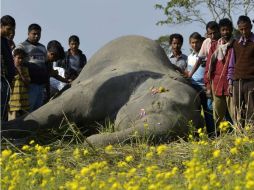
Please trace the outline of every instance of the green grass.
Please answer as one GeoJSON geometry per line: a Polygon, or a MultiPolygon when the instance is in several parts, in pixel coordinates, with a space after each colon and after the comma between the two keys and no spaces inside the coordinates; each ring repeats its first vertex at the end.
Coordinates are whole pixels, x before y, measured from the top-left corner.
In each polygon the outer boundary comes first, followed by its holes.
{"type": "Polygon", "coordinates": [[[249,126],[242,130],[235,129],[230,133],[222,133],[220,137],[213,139],[209,139],[203,130],[195,131],[190,135],[188,141],[181,139],[168,144],[156,145],[149,145],[143,141],[138,140],[128,145],[117,145],[98,148],[83,145],[84,136],[80,135],[75,126],[69,123],[69,130],[62,137],[48,145],[41,146],[34,142],[22,147],[16,147],[11,144],[7,144],[8,149],[2,150],[1,163],[1,189],[67,189],[126,189],[130,190],[139,189],[191,189],[195,190],[202,189],[254,189],[254,130],[253,126],[249,126]]]}

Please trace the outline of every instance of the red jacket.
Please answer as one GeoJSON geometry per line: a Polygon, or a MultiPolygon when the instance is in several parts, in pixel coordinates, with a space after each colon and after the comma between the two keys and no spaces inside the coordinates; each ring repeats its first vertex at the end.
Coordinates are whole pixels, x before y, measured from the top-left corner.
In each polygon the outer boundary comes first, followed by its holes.
{"type": "Polygon", "coordinates": [[[207,60],[206,66],[204,79],[206,87],[209,89],[210,88],[210,84],[212,81],[212,91],[216,96],[220,96],[224,95],[228,96],[228,85],[227,76],[229,60],[232,50],[232,48],[227,48],[226,53],[223,59],[221,60],[218,59],[214,54],[218,46],[218,42],[216,41],[217,42],[212,42],[210,50],[208,55],[207,60]],[[210,72],[210,77],[211,81],[209,81],[208,76],[210,72]],[[212,57],[213,55],[213,59],[215,58],[215,60],[213,60],[212,61],[212,57]]]}

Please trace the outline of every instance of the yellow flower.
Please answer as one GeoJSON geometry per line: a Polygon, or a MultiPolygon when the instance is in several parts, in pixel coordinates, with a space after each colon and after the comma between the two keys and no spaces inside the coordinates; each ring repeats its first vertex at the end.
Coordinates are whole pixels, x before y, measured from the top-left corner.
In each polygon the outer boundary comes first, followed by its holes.
{"type": "Polygon", "coordinates": [[[164,87],[160,86],[159,89],[159,93],[165,92],[166,90],[164,87]]]}
{"type": "Polygon", "coordinates": [[[223,132],[228,131],[226,130],[230,127],[230,123],[228,121],[224,121],[219,124],[219,129],[223,132]]]}
{"type": "Polygon", "coordinates": [[[58,155],[59,155],[63,152],[62,151],[61,149],[57,149],[55,153],[58,155]]]}
{"type": "Polygon", "coordinates": [[[44,175],[47,175],[51,173],[51,169],[47,168],[49,167],[43,166],[45,167],[41,167],[39,170],[39,174],[40,173],[44,175]]]}
{"type": "Polygon", "coordinates": [[[3,149],[2,154],[1,156],[3,160],[9,157],[12,153],[12,151],[10,150],[4,150],[3,149]]]}
{"type": "Polygon", "coordinates": [[[254,181],[252,180],[248,180],[246,183],[245,187],[248,189],[254,189],[254,181]]]}
{"type": "Polygon", "coordinates": [[[125,160],[126,162],[130,162],[134,160],[133,158],[134,157],[130,155],[126,157],[125,160]]]}
{"type": "Polygon", "coordinates": [[[178,167],[175,166],[172,170],[172,174],[175,175],[178,170],[178,167]]]}
{"type": "Polygon", "coordinates": [[[155,173],[153,172],[159,168],[156,166],[149,166],[146,168],[146,172],[149,174],[155,173]]]}
{"type": "Polygon", "coordinates": [[[67,189],[76,190],[80,189],[79,188],[78,189],[79,185],[77,181],[73,181],[71,182],[67,182],[66,185],[67,189]]]}
{"type": "Polygon", "coordinates": [[[80,173],[82,174],[80,175],[84,175],[83,176],[87,174],[90,170],[88,167],[84,167],[82,168],[80,173]]]}
{"type": "Polygon", "coordinates": [[[146,157],[147,159],[151,159],[153,156],[153,152],[148,152],[147,154],[146,152],[146,157]]]}
{"type": "Polygon", "coordinates": [[[80,152],[78,148],[75,148],[74,152],[73,150],[73,155],[76,160],[78,160],[80,157],[80,152]]]}
{"type": "Polygon", "coordinates": [[[230,151],[231,154],[237,154],[238,152],[237,148],[235,147],[233,148],[231,148],[230,151]]]}
{"type": "Polygon", "coordinates": [[[162,154],[166,151],[167,147],[166,145],[161,145],[157,147],[157,154],[160,155],[162,154]]]}
{"type": "Polygon", "coordinates": [[[127,163],[123,161],[121,161],[117,163],[117,166],[120,168],[128,166],[127,165],[127,163]]]}
{"type": "Polygon", "coordinates": [[[237,146],[241,145],[242,141],[242,139],[240,138],[236,138],[235,141],[235,146],[237,146]]]}
{"type": "Polygon", "coordinates": [[[28,143],[31,145],[35,143],[35,142],[36,141],[32,140],[28,143]]]}
{"type": "Polygon", "coordinates": [[[89,151],[86,149],[84,149],[83,154],[85,156],[89,154],[89,151]]]}
{"type": "Polygon", "coordinates": [[[115,182],[112,186],[111,189],[114,189],[112,190],[117,189],[121,189],[121,184],[119,182],[115,182]]]}
{"type": "Polygon", "coordinates": [[[40,166],[44,165],[44,161],[42,159],[38,159],[37,162],[38,166],[40,166]]]}
{"type": "Polygon", "coordinates": [[[202,128],[199,128],[198,131],[199,134],[202,133],[202,128]]]}
{"type": "Polygon", "coordinates": [[[109,145],[105,147],[105,152],[108,153],[112,152],[113,148],[113,146],[111,145],[109,145]]]}
{"type": "Polygon", "coordinates": [[[44,187],[45,187],[47,183],[47,180],[43,179],[41,185],[39,186],[44,187]]]}
{"type": "Polygon", "coordinates": [[[26,151],[29,150],[30,147],[28,145],[24,145],[22,148],[22,150],[26,151]]]}
{"type": "Polygon", "coordinates": [[[250,157],[253,158],[254,158],[254,152],[253,150],[250,154],[250,157]]]}
{"type": "Polygon", "coordinates": [[[215,150],[213,153],[213,157],[216,158],[218,158],[220,155],[220,150],[215,150]]]}

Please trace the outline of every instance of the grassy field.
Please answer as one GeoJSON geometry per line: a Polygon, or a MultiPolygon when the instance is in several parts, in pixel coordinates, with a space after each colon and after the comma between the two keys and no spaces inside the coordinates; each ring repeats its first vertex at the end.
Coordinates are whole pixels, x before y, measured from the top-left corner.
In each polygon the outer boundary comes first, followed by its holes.
{"type": "Polygon", "coordinates": [[[48,145],[43,146],[32,140],[29,144],[19,147],[9,144],[1,153],[1,189],[17,190],[42,189],[50,189],[54,190],[59,189],[86,190],[111,189],[115,190],[119,189],[136,190],[140,189],[149,190],[179,190],[184,189],[203,190],[230,189],[234,190],[247,189],[254,189],[254,127],[248,126],[241,130],[235,129],[231,132],[225,132],[228,125],[227,123],[222,123],[220,128],[221,136],[210,140],[202,129],[192,132],[187,140],[180,139],[174,142],[168,144],[152,145],[148,145],[145,139],[134,139],[132,144],[126,145],[120,145],[103,147],[99,148],[83,146],[78,139],[72,140],[70,144],[65,141],[56,141],[48,145]]]}

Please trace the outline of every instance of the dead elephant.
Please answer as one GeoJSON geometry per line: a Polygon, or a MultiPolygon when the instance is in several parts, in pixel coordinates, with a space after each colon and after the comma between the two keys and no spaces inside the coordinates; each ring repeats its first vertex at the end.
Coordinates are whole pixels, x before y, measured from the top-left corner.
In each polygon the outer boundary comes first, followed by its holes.
{"type": "Polygon", "coordinates": [[[195,90],[191,87],[189,82],[176,72],[174,66],[170,64],[168,59],[162,48],[155,41],[139,36],[124,36],[110,42],[100,49],[89,61],[82,71],[79,77],[74,81],[69,89],[65,91],[59,96],[37,110],[26,116],[3,124],[1,129],[6,130],[21,129],[35,131],[39,128],[51,128],[60,124],[64,112],[69,120],[73,121],[79,126],[85,126],[89,132],[95,133],[90,124],[110,118],[115,123],[115,132],[102,134],[93,134],[86,139],[96,146],[103,145],[112,144],[125,141],[137,132],[139,136],[150,136],[152,140],[168,141],[177,136],[185,136],[189,130],[188,124],[191,120],[195,126],[199,127],[203,124],[199,110],[199,99],[195,90]]]}

